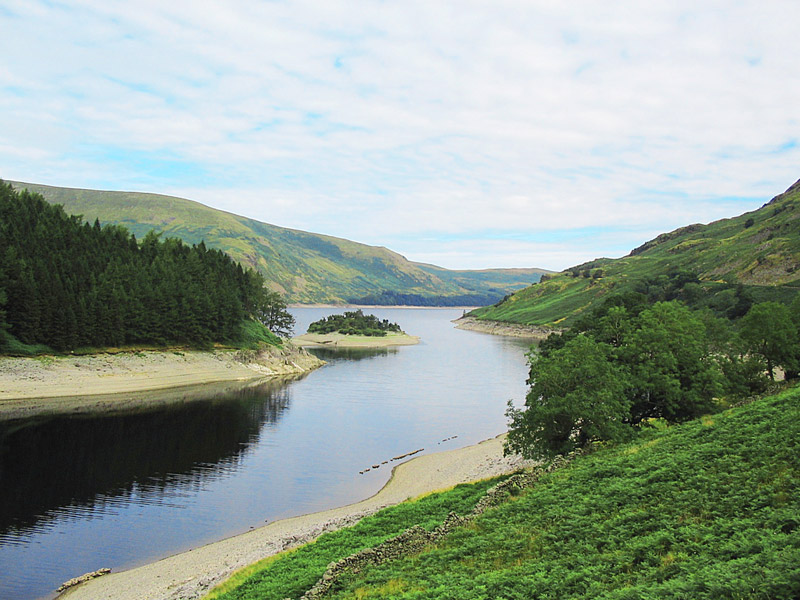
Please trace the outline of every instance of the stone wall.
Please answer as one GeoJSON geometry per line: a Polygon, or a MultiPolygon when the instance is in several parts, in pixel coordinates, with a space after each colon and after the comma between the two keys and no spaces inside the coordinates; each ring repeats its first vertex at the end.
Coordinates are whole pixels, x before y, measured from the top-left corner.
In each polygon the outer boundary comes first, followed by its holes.
{"type": "Polygon", "coordinates": [[[558,456],[545,468],[537,467],[511,476],[488,490],[467,516],[460,516],[453,512],[449,513],[441,525],[430,531],[419,526],[415,526],[380,544],[351,555],[329,564],[326,571],[313,587],[302,596],[300,600],[320,600],[346,571],[355,573],[368,566],[377,565],[421,552],[427,546],[439,540],[456,528],[471,522],[488,510],[504,502],[509,495],[518,493],[534,484],[542,474],[551,472],[564,466],[577,456],[586,452],[579,450],[566,456],[558,456]]]}

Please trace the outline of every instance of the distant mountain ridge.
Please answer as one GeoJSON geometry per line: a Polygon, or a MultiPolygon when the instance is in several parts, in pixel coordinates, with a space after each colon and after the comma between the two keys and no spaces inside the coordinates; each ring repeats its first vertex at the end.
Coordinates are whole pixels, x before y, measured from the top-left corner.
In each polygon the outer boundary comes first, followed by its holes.
{"type": "Polygon", "coordinates": [[[631,251],[627,256],[617,259],[601,258],[573,267],[517,292],[495,305],[475,310],[470,315],[479,319],[542,326],[558,327],[567,325],[611,295],[634,291],[649,295],[666,294],[666,299],[678,298],[696,306],[712,308],[715,312],[732,317],[740,316],[750,302],[769,300],[787,301],[800,291],[800,180],[758,209],[735,217],[704,224],[693,224],[662,234],[631,251]]]}
{"type": "Polygon", "coordinates": [[[89,190],[7,181],[12,187],[39,193],[50,203],[63,205],[67,213],[82,215],[85,220],[124,225],[140,240],[150,229],[195,245],[203,240],[207,246],[223,250],[236,260],[261,272],[274,290],[284,294],[288,302],[303,304],[328,303],[338,304],[353,303],[370,298],[384,304],[406,299],[416,300],[416,304],[445,306],[490,304],[510,293],[537,281],[547,270],[535,268],[523,269],[496,269],[473,271],[453,271],[431,265],[413,262],[387,248],[371,246],[335,237],[285,228],[215,209],[187,199],[150,193],[89,190]]]}

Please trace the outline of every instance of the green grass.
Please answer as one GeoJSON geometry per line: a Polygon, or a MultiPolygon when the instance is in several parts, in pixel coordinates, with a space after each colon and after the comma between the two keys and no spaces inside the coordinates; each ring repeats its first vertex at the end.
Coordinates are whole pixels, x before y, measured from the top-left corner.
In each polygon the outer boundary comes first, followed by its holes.
{"type": "Polygon", "coordinates": [[[498,482],[500,477],[468,485],[460,485],[448,491],[429,495],[388,508],[362,520],[354,526],[322,535],[314,542],[261,561],[238,573],[207,596],[205,600],[283,600],[288,597],[298,598],[322,576],[329,563],[384,541],[415,525],[420,525],[430,530],[439,525],[451,510],[463,515],[469,512],[487,489],[498,482]]]}
{"type": "Polygon", "coordinates": [[[6,331],[0,330],[0,354],[12,356],[33,356],[47,354],[53,354],[53,351],[50,347],[43,344],[26,344],[20,341],[15,337],[6,331]]]}
{"type": "MultiPolygon", "coordinates": [[[[800,596],[800,388],[796,388],[676,427],[645,430],[634,442],[600,450],[542,478],[534,485],[419,554],[345,576],[327,597],[342,599],[547,599],[705,599],[720,598],[788,600],[800,596]]],[[[207,599],[244,600],[298,598],[322,576],[328,563],[381,542],[417,523],[431,530],[452,510],[465,515],[494,481],[465,486],[388,508],[350,528],[321,536],[315,543],[272,557],[244,570],[210,594],[207,599]]]]}
{"type": "Polygon", "coordinates": [[[251,349],[256,349],[259,345],[264,344],[274,346],[281,346],[282,342],[281,338],[272,333],[267,327],[260,323],[251,319],[247,319],[242,322],[240,339],[233,346],[238,348],[251,349]]]}
{"type": "Polygon", "coordinates": [[[601,288],[596,285],[592,285],[588,279],[557,276],[545,283],[529,287],[513,295],[498,306],[479,309],[469,314],[477,317],[522,324],[532,324],[563,325],[564,315],[577,315],[587,308],[595,299],[603,296],[601,288]]]}
{"type": "Polygon", "coordinates": [[[371,568],[345,579],[331,598],[346,599],[552,599],[787,599],[800,597],[800,389],[795,389],[664,431],[647,431],[633,443],[596,452],[540,479],[538,484],[418,555],[371,568]]]}
{"type": "Polygon", "coordinates": [[[643,280],[656,278],[678,270],[692,271],[700,278],[702,290],[698,295],[700,305],[712,305],[720,293],[741,286],[757,302],[769,300],[788,301],[800,291],[800,186],[793,186],[788,191],[756,211],[704,225],[694,225],[661,235],[619,259],[601,258],[574,268],[580,271],[602,269],[603,275],[597,279],[574,276],[568,271],[551,276],[545,281],[518,291],[504,302],[471,312],[474,318],[544,326],[567,326],[582,314],[596,306],[607,296],[632,291],[643,280]]]}

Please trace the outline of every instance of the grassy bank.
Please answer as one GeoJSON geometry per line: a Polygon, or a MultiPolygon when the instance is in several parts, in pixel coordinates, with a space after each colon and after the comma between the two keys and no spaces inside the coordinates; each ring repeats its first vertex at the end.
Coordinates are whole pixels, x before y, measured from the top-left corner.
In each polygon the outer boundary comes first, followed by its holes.
{"type": "MultiPolygon", "coordinates": [[[[633,598],[797,598],[800,588],[800,387],[670,429],[646,431],[634,442],[596,452],[540,479],[534,486],[417,555],[347,576],[329,596],[336,598],[428,599],[633,598]]],[[[292,553],[278,556],[252,568],[211,597],[232,600],[298,597],[323,573],[326,563],[379,541],[412,524],[437,524],[449,509],[464,514],[487,484],[455,488],[464,498],[458,509],[442,494],[380,513],[350,530],[343,530],[292,553]],[[351,539],[360,526],[376,532],[351,539]]]]}
{"type": "Polygon", "coordinates": [[[544,477],[534,487],[424,553],[352,576],[334,598],[514,598],[612,598],[616,599],[669,598],[796,598],[800,590],[800,391],[796,388],[776,396],[661,432],[651,431],[633,443],[576,460],[572,465],[544,477]]]}
{"type": "Polygon", "coordinates": [[[372,516],[363,519],[355,526],[322,535],[314,542],[288,552],[265,559],[240,572],[207,596],[207,600],[243,600],[247,599],[280,600],[299,597],[323,575],[329,563],[380,543],[415,525],[420,525],[430,530],[439,525],[450,511],[462,514],[470,511],[485,491],[500,480],[496,478],[474,484],[460,485],[449,491],[435,494],[387,508],[372,516]]]}
{"type": "Polygon", "coordinates": [[[200,344],[154,344],[140,343],[114,347],[80,347],[67,351],[59,352],[44,344],[24,344],[7,332],[0,330],[0,359],[4,356],[13,356],[17,357],[50,355],[56,356],[105,354],[116,354],[126,352],[141,352],[145,351],[162,352],[188,350],[233,349],[244,350],[255,350],[266,346],[281,347],[284,340],[273,333],[261,323],[251,319],[246,319],[241,322],[238,335],[235,339],[224,342],[200,344]]]}

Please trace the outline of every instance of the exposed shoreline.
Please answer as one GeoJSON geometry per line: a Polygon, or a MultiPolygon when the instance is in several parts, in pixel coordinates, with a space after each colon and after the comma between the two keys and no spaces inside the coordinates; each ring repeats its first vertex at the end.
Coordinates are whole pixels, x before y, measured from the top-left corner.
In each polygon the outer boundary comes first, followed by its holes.
{"type": "Polygon", "coordinates": [[[449,488],[457,484],[481,479],[514,471],[528,464],[519,457],[504,457],[502,453],[504,435],[471,446],[418,457],[396,466],[389,481],[376,495],[355,504],[274,522],[254,530],[129,570],[94,579],[64,592],[58,597],[73,600],[151,600],[192,600],[201,596],[236,571],[259,560],[313,540],[322,533],[350,525],[382,508],[434,491],[449,488]]]}
{"type": "Polygon", "coordinates": [[[380,348],[418,344],[420,340],[419,336],[414,336],[403,333],[395,333],[391,332],[382,337],[372,336],[344,335],[340,333],[314,334],[308,333],[292,338],[292,343],[300,347],[345,348],[380,348]]]}
{"type": "Polygon", "coordinates": [[[274,377],[299,375],[321,366],[324,362],[305,351],[286,343],[283,348],[269,348],[260,352],[224,350],[204,351],[155,351],[108,353],[80,356],[0,357],[0,422],[48,415],[119,411],[168,402],[170,398],[184,401],[193,397],[193,391],[210,384],[220,386],[249,383],[274,377]]]}
{"type": "Polygon", "coordinates": [[[467,330],[496,335],[529,338],[541,340],[545,339],[552,333],[557,333],[562,330],[541,326],[527,325],[488,320],[477,319],[472,317],[465,316],[453,321],[457,329],[467,330]]]}

